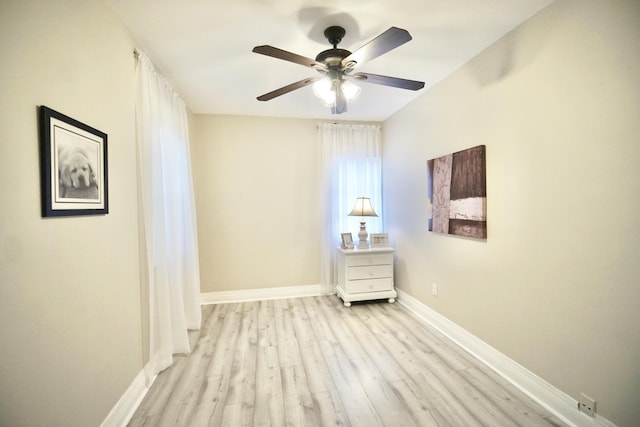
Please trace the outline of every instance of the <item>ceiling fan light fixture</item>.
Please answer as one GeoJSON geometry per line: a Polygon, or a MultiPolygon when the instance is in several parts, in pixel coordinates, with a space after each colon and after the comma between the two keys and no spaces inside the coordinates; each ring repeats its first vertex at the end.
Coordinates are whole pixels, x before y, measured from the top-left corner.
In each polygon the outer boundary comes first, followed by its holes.
{"type": "Polygon", "coordinates": [[[354,84],[349,81],[342,81],[341,88],[342,91],[347,101],[349,101],[353,100],[358,97],[361,91],[360,87],[354,84]]]}
{"type": "Polygon", "coordinates": [[[314,82],[312,86],[314,94],[321,100],[325,106],[331,106],[335,105],[336,98],[336,94],[334,86],[334,82],[328,77],[325,77],[321,79],[314,82]]]}
{"type": "Polygon", "coordinates": [[[333,107],[336,103],[336,89],[339,87],[343,94],[346,101],[351,101],[358,97],[361,91],[360,87],[348,81],[337,79],[331,80],[328,76],[315,82],[312,86],[315,95],[322,100],[323,104],[328,107],[333,107]]]}

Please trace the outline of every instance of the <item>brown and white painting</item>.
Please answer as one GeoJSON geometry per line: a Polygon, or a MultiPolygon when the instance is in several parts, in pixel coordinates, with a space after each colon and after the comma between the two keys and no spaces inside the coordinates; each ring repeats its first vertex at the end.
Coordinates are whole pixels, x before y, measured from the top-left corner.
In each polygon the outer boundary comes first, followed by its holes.
{"type": "Polygon", "coordinates": [[[428,223],[429,231],[481,239],[487,239],[486,192],[486,147],[482,145],[433,159],[427,161],[428,171],[428,204],[429,208],[428,223]]]}

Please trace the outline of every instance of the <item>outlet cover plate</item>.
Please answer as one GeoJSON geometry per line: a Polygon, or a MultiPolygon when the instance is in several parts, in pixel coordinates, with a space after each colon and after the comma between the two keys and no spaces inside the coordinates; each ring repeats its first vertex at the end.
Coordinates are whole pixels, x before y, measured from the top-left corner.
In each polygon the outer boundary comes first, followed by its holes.
{"type": "Polygon", "coordinates": [[[581,392],[579,403],[578,403],[580,411],[592,417],[596,416],[595,415],[596,409],[596,401],[592,398],[588,396],[581,392]]]}

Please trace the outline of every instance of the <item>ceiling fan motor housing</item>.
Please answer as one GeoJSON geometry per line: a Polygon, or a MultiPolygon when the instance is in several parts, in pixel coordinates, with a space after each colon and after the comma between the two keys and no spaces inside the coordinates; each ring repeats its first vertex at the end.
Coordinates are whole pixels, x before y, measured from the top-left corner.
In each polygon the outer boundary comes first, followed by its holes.
{"type": "Polygon", "coordinates": [[[346,33],[343,27],[335,26],[331,26],[324,30],[324,35],[333,46],[333,48],[321,52],[316,56],[315,60],[326,64],[331,68],[336,68],[341,66],[343,59],[351,55],[351,52],[347,50],[337,48],[337,44],[339,44],[346,33]]]}
{"type": "Polygon", "coordinates": [[[320,62],[325,63],[330,67],[340,66],[343,59],[351,55],[350,51],[343,49],[333,48],[320,52],[316,57],[316,61],[320,62]]]}

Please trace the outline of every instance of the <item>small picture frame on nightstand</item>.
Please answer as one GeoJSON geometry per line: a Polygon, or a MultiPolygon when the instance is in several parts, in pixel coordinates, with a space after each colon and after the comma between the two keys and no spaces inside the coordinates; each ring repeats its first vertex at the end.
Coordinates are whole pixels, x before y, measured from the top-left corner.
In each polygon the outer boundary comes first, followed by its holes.
{"type": "Polygon", "coordinates": [[[352,235],[351,233],[341,233],[342,247],[344,249],[353,249],[354,247],[352,235]]]}
{"type": "Polygon", "coordinates": [[[388,233],[372,233],[370,235],[371,247],[388,247],[389,245],[389,238],[388,233]]]}

